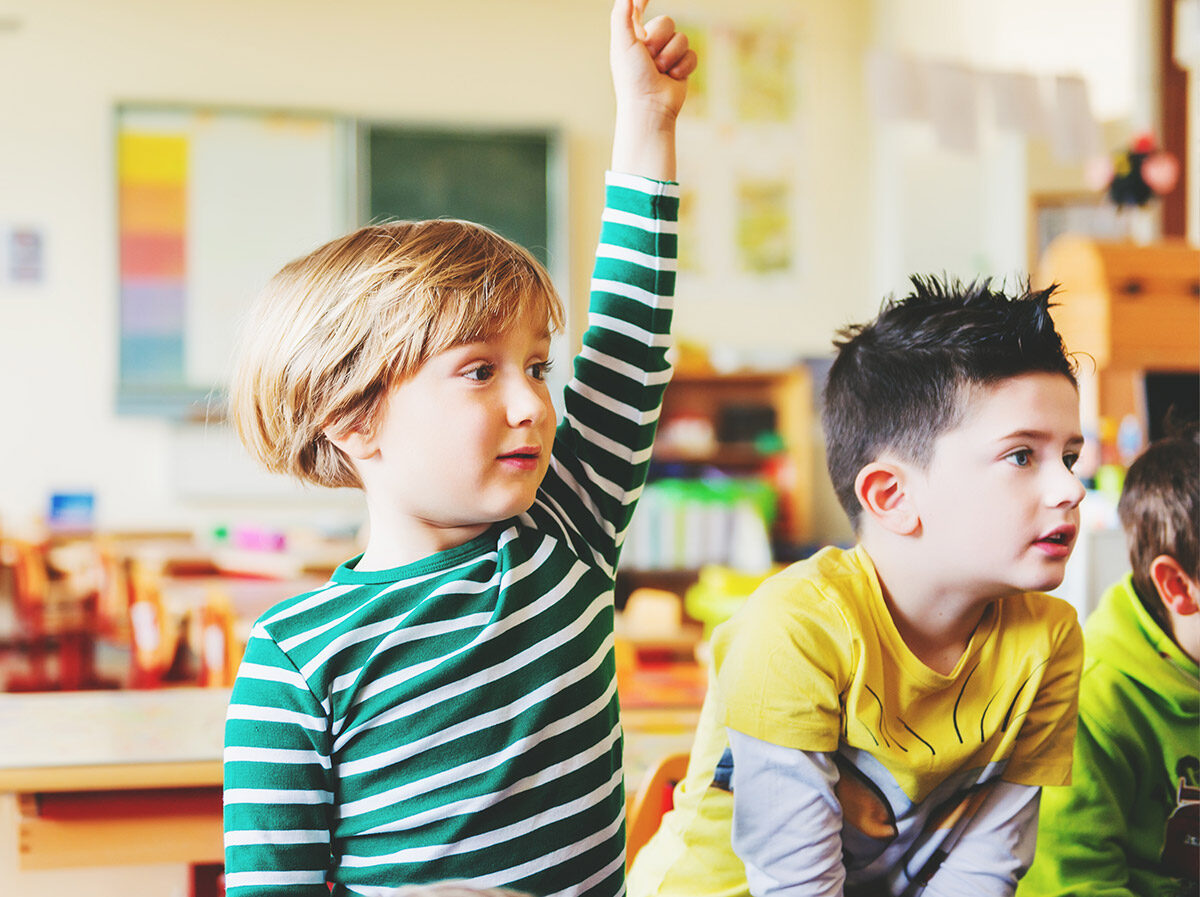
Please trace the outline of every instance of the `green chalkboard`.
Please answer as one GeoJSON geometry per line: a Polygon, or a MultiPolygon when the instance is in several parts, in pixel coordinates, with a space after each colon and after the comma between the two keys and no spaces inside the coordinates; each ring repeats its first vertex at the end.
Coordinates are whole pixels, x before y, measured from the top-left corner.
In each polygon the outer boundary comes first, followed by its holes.
{"type": "Polygon", "coordinates": [[[552,169],[553,136],[545,132],[443,130],[367,124],[364,143],[366,172],[365,205],[370,221],[451,217],[482,223],[528,249],[548,268],[551,240],[549,175],[552,169]]]}

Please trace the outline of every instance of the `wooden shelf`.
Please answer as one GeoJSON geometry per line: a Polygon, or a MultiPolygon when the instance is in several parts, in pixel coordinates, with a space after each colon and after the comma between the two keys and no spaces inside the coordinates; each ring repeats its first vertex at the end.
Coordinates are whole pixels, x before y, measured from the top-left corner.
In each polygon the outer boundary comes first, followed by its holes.
{"type": "Polygon", "coordinates": [[[781,540],[801,545],[810,539],[812,528],[812,503],[814,467],[814,419],[811,375],[807,367],[799,366],[776,372],[741,372],[726,374],[677,371],[666,390],[660,423],[660,438],[653,455],[654,462],[716,468],[737,476],[766,471],[768,465],[775,469],[780,501],[781,516],[774,535],[781,540]],[[661,435],[673,419],[695,418],[709,421],[718,436],[720,415],[739,407],[770,408],[775,418],[775,431],[782,444],[778,452],[763,453],[748,441],[718,441],[713,451],[690,452],[668,444],[661,435]]]}

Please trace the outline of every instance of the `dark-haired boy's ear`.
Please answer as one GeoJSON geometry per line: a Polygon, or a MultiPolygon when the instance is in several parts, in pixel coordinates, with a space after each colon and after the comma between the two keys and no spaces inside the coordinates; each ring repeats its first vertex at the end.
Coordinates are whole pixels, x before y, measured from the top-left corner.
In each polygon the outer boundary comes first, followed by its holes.
{"type": "Polygon", "coordinates": [[[1151,561],[1149,569],[1151,578],[1165,606],[1175,614],[1181,616],[1188,616],[1200,612],[1200,586],[1182,567],[1174,558],[1168,555],[1159,555],[1151,561]]]}
{"type": "Polygon", "coordinates": [[[876,461],[862,467],[855,481],[855,492],[865,514],[888,530],[900,535],[913,535],[919,530],[920,520],[907,489],[907,472],[904,466],[886,461],[876,461]]]}
{"type": "Polygon", "coordinates": [[[376,454],[377,450],[374,440],[370,433],[355,429],[347,431],[339,431],[330,425],[322,431],[327,440],[353,460],[366,460],[376,454]]]}

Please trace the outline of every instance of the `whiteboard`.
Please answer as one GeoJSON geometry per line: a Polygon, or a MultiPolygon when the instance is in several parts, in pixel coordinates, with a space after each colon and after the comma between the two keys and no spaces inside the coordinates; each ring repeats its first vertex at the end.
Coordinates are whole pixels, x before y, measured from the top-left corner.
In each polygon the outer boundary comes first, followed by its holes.
{"type": "Polygon", "coordinates": [[[338,182],[346,169],[340,156],[336,123],[330,120],[277,116],[265,118],[229,114],[197,118],[191,137],[191,175],[188,186],[189,230],[186,378],[189,383],[204,386],[223,382],[228,378],[230,333],[257,292],[283,265],[348,230],[353,225],[344,204],[350,192],[338,182]]]}

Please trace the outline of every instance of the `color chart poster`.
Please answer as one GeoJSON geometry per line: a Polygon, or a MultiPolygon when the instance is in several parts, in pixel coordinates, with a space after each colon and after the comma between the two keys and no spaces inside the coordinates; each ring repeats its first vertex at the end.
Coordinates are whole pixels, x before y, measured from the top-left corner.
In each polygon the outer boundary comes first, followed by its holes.
{"type": "Polygon", "coordinates": [[[227,381],[238,328],[258,292],[282,265],[352,227],[355,220],[355,194],[346,124],[334,117],[294,113],[128,105],[118,110],[117,142],[120,332],[118,407],[125,411],[189,416],[207,416],[209,401],[227,381]]]}
{"type": "Polygon", "coordinates": [[[120,378],[124,384],[175,382],[183,380],[185,304],[187,300],[185,260],[188,141],[182,134],[133,132],[120,135],[118,146],[119,258],[121,326],[120,378]]]}

